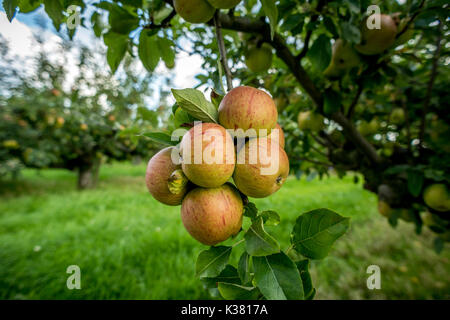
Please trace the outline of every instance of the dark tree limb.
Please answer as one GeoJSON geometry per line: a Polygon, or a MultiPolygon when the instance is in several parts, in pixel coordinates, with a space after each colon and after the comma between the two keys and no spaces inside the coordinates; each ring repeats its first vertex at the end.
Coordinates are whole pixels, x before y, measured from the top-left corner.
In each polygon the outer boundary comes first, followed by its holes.
{"type": "Polygon", "coordinates": [[[358,83],[358,88],[354,98],[350,106],[349,107],[347,114],[347,118],[351,119],[353,116],[356,106],[363,91],[363,85],[360,83],[358,83]]]}
{"type": "Polygon", "coordinates": [[[230,69],[228,65],[226,49],[225,46],[223,36],[221,29],[221,22],[219,18],[218,17],[219,11],[218,9],[215,13],[214,18],[214,23],[217,39],[220,55],[220,60],[225,73],[225,74],[228,92],[232,89],[233,89],[232,80],[232,75],[230,69]]]}

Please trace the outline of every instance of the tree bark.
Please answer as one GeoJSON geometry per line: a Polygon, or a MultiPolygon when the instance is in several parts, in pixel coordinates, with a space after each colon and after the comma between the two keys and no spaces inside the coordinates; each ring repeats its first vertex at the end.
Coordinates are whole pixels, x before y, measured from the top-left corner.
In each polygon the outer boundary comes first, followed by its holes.
{"type": "Polygon", "coordinates": [[[97,184],[100,166],[100,159],[94,159],[83,164],[78,167],[78,190],[90,189],[95,188],[97,184]]]}

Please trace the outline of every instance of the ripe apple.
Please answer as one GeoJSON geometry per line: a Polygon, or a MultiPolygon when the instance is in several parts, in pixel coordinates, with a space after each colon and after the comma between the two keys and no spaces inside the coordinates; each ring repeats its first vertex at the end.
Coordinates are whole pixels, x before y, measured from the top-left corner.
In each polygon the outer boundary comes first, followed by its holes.
{"type": "Polygon", "coordinates": [[[182,203],[181,212],[181,218],[184,225],[191,236],[203,244],[212,246],[221,242],[238,233],[242,227],[243,207],[243,201],[237,189],[232,185],[227,183],[217,188],[195,188],[187,194],[182,203]]]}
{"type": "Polygon", "coordinates": [[[283,131],[280,125],[278,124],[275,125],[277,126],[273,129],[272,130],[268,137],[278,144],[280,147],[284,149],[285,145],[285,136],[283,131]],[[276,132],[278,132],[278,136],[276,139],[276,132]],[[279,131],[274,131],[277,130],[279,131]]]}
{"type": "Polygon", "coordinates": [[[169,188],[169,181],[171,176],[176,170],[181,168],[181,165],[174,164],[172,160],[172,152],[178,152],[175,147],[170,147],[163,149],[153,156],[148,163],[145,178],[147,187],[149,191],[155,199],[162,203],[173,206],[180,205],[184,196],[187,192],[187,188],[186,184],[181,188],[178,189],[176,193],[172,193],[169,188]]]}
{"type": "Polygon", "coordinates": [[[227,129],[241,129],[245,131],[249,129],[254,129],[257,136],[264,136],[269,134],[270,130],[274,128],[277,122],[278,116],[276,105],[270,96],[262,90],[247,86],[241,86],[231,90],[223,99],[219,106],[219,123],[227,129]]]}
{"type": "Polygon", "coordinates": [[[390,206],[387,202],[380,200],[378,203],[378,210],[380,214],[388,218],[391,216],[392,212],[392,210],[390,206]]]}
{"type": "MultiPolygon", "coordinates": [[[[395,22],[389,15],[381,14],[379,18],[380,18],[380,28],[378,29],[374,28],[370,30],[367,25],[368,18],[363,21],[361,33],[362,39],[361,44],[355,46],[355,49],[362,54],[367,55],[375,55],[380,54],[389,48],[394,44],[396,38],[397,30],[397,26],[395,22]]],[[[375,16],[371,16],[370,19],[375,16]]]]}
{"type": "Polygon", "coordinates": [[[286,180],[289,173],[289,160],[284,150],[276,143],[272,140],[266,137],[262,137],[249,140],[243,148],[238,153],[236,167],[233,177],[235,183],[238,189],[244,194],[250,197],[259,198],[263,198],[268,196],[279,190],[286,180]]]}
{"type": "Polygon", "coordinates": [[[182,168],[183,171],[190,181],[199,186],[209,188],[218,187],[227,182],[232,176],[235,166],[235,154],[234,143],[232,137],[222,126],[212,123],[200,123],[192,128],[184,135],[180,144],[180,149],[182,168]]]}
{"type": "Polygon", "coordinates": [[[305,112],[300,112],[298,116],[298,125],[301,130],[309,130],[313,132],[316,132],[322,130],[325,126],[324,122],[324,118],[322,115],[314,113],[310,111],[303,111],[305,112]]]}
{"type": "Polygon", "coordinates": [[[245,57],[245,62],[248,68],[253,72],[262,72],[267,70],[271,67],[272,63],[273,55],[271,46],[265,43],[260,47],[255,46],[250,48],[245,57]]]}
{"type": "Polygon", "coordinates": [[[216,9],[212,6],[211,6],[207,0],[174,0],[173,3],[175,10],[182,18],[188,22],[193,23],[205,23],[212,19],[214,15],[216,9]]]}
{"type": "Polygon", "coordinates": [[[426,205],[431,208],[437,211],[443,212],[450,211],[450,194],[446,185],[441,183],[439,184],[434,184],[430,185],[424,190],[423,194],[423,198],[426,205]]]}
{"type": "Polygon", "coordinates": [[[207,0],[214,8],[221,9],[229,9],[234,7],[242,1],[240,0],[207,0]]]}
{"type": "Polygon", "coordinates": [[[324,72],[324,75],[332,78],[341,76],[351,69],[356,67],[360,65],[360,59],[357,53],[353,48],[350,43],[346,42],[341,39],[337,39],[333,45],[332,54],[332,58],[330,64],[324,72]]]}
{"type": "Polygon", "coordinates": [[[405,120],[405,112],[403,108],[394,108],[391,113],[390,118],[390,119],[392,123],[398,125],[402,124],[405,120]]]}

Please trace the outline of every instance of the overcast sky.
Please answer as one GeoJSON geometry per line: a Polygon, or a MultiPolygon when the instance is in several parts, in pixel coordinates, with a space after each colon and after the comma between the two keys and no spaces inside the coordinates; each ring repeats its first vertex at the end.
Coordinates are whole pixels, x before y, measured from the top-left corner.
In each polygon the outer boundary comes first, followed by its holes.
{"type": "MultiPolygon", "coordinates": [[[[60,38],[42,7],[31,13],[27,14],[18,13],[10,24],[3,9],[0,2],[0,34],[8,40],[11,52],[21,58],[20,60],[25,61],[24,68],[30,68],[31,66],[26,64],[26,61],[32,61],[29,58],[36,54],[38,49],[33,44],[33,33],[41,35],[45,40],[46,49],[51,53],[51,48],[60,42],[60,38]]],[[[201,72],[202,59],[198,56],[190,56],[185,52],[180,52],[176,58],[176,65],[174,69],[168,70],[161,61],[155,73],[161,74],[174,73],[174,81],[173,86],[176,88],[188,88],[193,87],[199,83],[194,76],[201,72]]],[[[74,41],[83,43],[88,46],[103,46],[102,40],[95,37],[92,31],[84,28],[78,28],[74,41]]],[[[149,108],[153,108],[158,106],[158,94],[154,98],[150,103],[149,108]]],[[[157,89],[162,83],[156,79],[153,86],[157,89]]],[[[75,67],[68,66],[69,72],[77,72],[75,67]]]]}

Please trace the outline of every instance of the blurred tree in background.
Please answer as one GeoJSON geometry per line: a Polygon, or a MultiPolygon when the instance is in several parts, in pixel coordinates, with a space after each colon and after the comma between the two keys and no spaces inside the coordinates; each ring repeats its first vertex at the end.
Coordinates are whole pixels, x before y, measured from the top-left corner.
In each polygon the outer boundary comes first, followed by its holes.
{"type": "Polygon", "coordinates": [[[7,67],[0,69],[0,177],[10,173],[16,175],[22,167],[41,168],[62,168],[76,171],[78,175],[78,187],[82,189],[96,186],[101,161],[137,159],[142,156],[147,157],[155,151],[154,143],[149,140],[139,139],[136,134],[142,130],[155,129],[160,125],[160,115],[164,113],[164,109],[150,110],[145,107],[152,92],[149,86],[152,77],[136,73],[136,64],[129,58],[123,65],[123,75],[114,77],[107,69],[103,53],[93,51],[85,47],[74,48],[69,42],[63,42],[52,52],[45,51],[43,39],[36,38],[36,44],[39,48],[39,53],[32,62],[34,69],[19,70],[17,58],[9,55],[8,45],[4,39],[0,39],[1,45],[0,59],[7,67]],[[74,68],[70,70],[70,64],[74,64],[74,68]]]}

